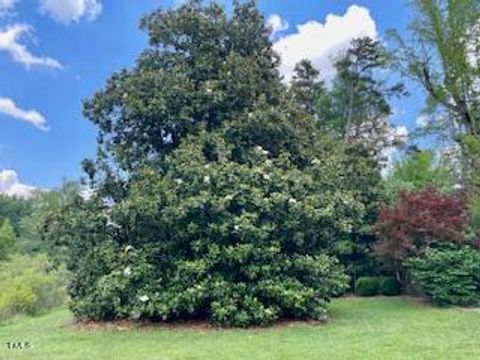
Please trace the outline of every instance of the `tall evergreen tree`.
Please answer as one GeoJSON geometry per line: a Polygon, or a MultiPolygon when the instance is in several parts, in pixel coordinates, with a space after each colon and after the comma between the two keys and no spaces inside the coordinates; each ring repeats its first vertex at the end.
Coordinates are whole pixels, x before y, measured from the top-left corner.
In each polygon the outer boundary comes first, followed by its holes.
{"type": "Polygon", "coordinates": [[[294,69],[294,73],[292,81],[290,85],[290,91],[293,97],[308,114],[314,115],[316,102],[321,93],[324,91],[324,82],[320,78],[320,73],[309,60],[304,59],[297,64],[294,69]]]}
{"type": "Polygon", "coordinates": [[[338,59],[335,64],[336,71],[331,90],[320,95],[317,103],[320,125],[333,133],[350,141],[356,141],[369,144],[371,148],[379,152],[386,147],[392,146],[392,126],[389,121],[392,111],[389,99],[394,96],[401,96],[406,94],[403,83],[390,84],[381,76],[381,72],[392,69],[392,59],[380,42],[367,37],[354,39],[345,54],[338,59]]]}

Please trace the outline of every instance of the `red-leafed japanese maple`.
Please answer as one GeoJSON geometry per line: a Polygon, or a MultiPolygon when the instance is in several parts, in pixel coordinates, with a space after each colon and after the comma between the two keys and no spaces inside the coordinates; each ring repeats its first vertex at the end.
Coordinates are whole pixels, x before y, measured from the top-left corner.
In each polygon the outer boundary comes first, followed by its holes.
{"type": "Polygon", "coordinates": [[[380,259],[392,261],[396,264],[400,264],[406,257],[418,254],[434,241],[440,241],[456,243],[464,242],[463,229],[468,221],[468,215],[465,201],[460,195],[443,195],[434,188],[428,188],[420,192],[402,193],[395,207],[386,207],[381,210],[375,229],[378,237],[378,241],[375,247],[375,252],[380,259]]]}

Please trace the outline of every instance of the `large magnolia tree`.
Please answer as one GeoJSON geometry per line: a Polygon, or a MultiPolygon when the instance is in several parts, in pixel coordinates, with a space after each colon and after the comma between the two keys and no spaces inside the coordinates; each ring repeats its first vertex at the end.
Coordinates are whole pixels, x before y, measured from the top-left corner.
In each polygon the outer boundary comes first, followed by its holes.
{"type": "Polygon", "coordinates": [[[142,19],[142,28],[149,33],[150,46],[141,54],[134,69],[119,71],[108,80],[106,87],[85,103],[85,115],[99,128],[98,159],[85,161],[84,167],[96,194],[90,200],[71,203],[55,219],[53,232],[70,248],[69,267],[73,274],[70,290],[73,310],[78,317],[99,319],[112,318],[139,318],[164,319],[207,318],[218,324],[240,326],[268,323],[282,317],[320,319],[324,317],[328,300],[345,289],[348,280],[334,255],[338,252],[338,242],[352,242],[367,231],[376,209],[379,174],[375,163],[359,145],[352,147],[321,134],[307,108],[294,101],[281,81],[277,68],[279,58],[272,50],[270,32],[253,1],[236,2],[230,17],[216,3],[204,7],[200,1],[192,1],[176,9],[155,12],[142,19]]]}

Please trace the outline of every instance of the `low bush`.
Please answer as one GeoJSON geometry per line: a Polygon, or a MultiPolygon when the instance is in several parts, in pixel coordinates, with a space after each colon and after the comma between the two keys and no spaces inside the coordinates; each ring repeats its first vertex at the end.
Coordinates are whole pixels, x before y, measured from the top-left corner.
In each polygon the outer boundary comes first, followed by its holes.
{"type": "Polygon", "coordinates": [[[386,296],[396,296],[401,294],[401,285],[398,280],[393,277],[382,277],[380,281],[379,289],[379,293],[386,296]]]}
{"type": "Polygon", "coordinates": [[[413,284],[431,298],[434,303],[443,306],[449,305],[472,306],[480,305],[480,252],[469,247],[461,248],[449,248],[439,249],[429,248],[422,256],[411,258],[405,262],[411,276],[413,284]]]}
{"type": "Polygon", "coordinates": [[[380,278],[376,277],[359,277],[355,285],[355,293],[360,296],[373,296],[378,295],[380,287],[380,278]]]}
{"type": "Polygon", "coordinates": [[[61,270],[56,270],[50,269],[47,257],[43,255],[33,257],[16,255],[6,261],[0,262],[0,289],[2,289],[0,296],[0,321],[17,314],[23,314],[34,315],[64,303],[66,299],[65,282],[65,272],[61,270]]]}

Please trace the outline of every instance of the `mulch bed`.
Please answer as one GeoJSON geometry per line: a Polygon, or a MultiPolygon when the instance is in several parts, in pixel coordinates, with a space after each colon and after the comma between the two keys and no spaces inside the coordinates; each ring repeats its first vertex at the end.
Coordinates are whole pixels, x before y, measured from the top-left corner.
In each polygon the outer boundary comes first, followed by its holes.
{"type": "MultiPolygon", "coordinates": [[[[67,326],[82,331],[117,331],[140,330],[150,330],[154,329],[167,330],[185,330],[206,331],[225,330],[234,329],[232,328],[223,328],[213,325],[206,320],[195,320],[168,322],[143,320],[123,320],[101,321],[74,321],[67,326]]],[[[316,326],[325,324],[325,321],[305,320],[293,320],[283,319],[275,322],[265,327],[251,327],[247,329],[254,329],[259,330],[281,328],[293,326],[316,326]]]]}

